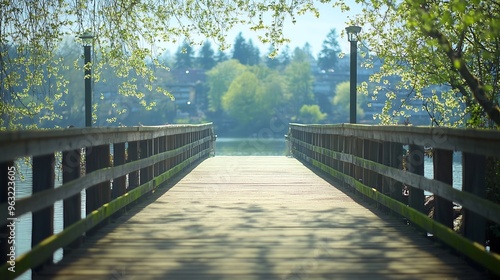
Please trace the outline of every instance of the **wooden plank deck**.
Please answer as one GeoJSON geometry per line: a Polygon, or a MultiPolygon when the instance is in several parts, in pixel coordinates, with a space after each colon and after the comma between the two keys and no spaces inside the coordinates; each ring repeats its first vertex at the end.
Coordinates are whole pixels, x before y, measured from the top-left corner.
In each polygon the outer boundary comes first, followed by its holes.
{"type": "Polygon", "coordinates": [[[159,191],[92,237],[88,238],[83,247],[74,251],[60,263],[44,270],[42,275],[34,279],[193,279],[479,279],[485,278],[460,259],[408,227],[400,220],[389,216],[347,195],[308,169],[295,159],[283,157],[214,157],[204,161],[167,191],[159,191]]]}

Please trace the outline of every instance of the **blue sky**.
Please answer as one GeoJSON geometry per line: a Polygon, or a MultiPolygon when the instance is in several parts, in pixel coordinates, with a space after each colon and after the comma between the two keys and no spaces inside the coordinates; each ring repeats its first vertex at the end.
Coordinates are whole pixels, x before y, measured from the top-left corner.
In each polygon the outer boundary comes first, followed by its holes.
{"type": "MultiPolygon", "coordinates": [[[[292,50],[296,47],[303,47],[307,41],[312,47],[312,52],[315,57],[321,49],[322,43],[331,29],[335,28],[339,36],[341,31],[345,29],[348,19],[361,12],[360,6],[355,6],[354,1],[346,1],[347,3],[352,2],[351,9],[348,13],[343,13],[337,8],[332,8],[330,4],[322,4],[318,2],[315,6],[319,9],[320,15],[319,19],[310,13],[301,16],[297,16],[297,24],[286,23],[284,31],[286,37],[292,39],[289,45],[292,50]]],[[[247,27],[242,27],[242,29],[236,29],[228,33],[228,42],[233,43],[235,38],[239,32],[243,32],[243,37],[247,39],[252,39],[253,43],[259,46],[262,54],[267,53],[269,46],[260,43],[256,33],[252,31],[247,27]]],[[[349,43],[345,37],[339,37],[339,42],[343,52],[349,52],[349,43]]]]}
{"type": "MultiPolygon", "coordinates": [[[[330,4],[322,4],[315,0],[315,5],[318,9],[321,17],[317,18],[311,13],[296,17],[297,21],[295,25],[290,22],[286,22],[284,30],[285,37],[291,39],[290,48],[292,50],[297,47],[302,47],[308,41],[312,48],[312,53],[315,57],[320,52],[322,43],[331,29],[335,28],[339,36],[346,26],[346,22],[357,14],[361,12],[361,8],[352,1],[346,0],[346,3],[350,3],[351,9],[348,13],[343,13],[337,8],[332,8],[330,4]]],[[[235,28],[227,33],[227,42],[233,44],[238,33],[242,32],[244,39],[252,39],[253,44],[258,46],[262,55],[267,53],[270,45],[260,43],[257,33],[249,29],[249,26],[242,26],[239,28],[235,28]]],[[[349,52],[349,43],[345,37],[339,37],[338,40],[343,52],[349,52]]],[[[174,54],[179,45],[168,47],[171,54],[174,54]]],[[[196,52],[200,47],[195,47],[196,52]]],[[[213,45],[214,49],[218,47],[213,45]]]]}

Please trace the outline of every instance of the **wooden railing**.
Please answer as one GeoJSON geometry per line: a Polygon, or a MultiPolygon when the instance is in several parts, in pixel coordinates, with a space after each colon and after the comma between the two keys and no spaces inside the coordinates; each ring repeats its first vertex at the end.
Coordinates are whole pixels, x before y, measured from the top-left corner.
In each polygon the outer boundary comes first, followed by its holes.
{"type": "Polygon", "coordinates": [[[490,252],[485,245],[487,225],[500,225],[500,205],[486,199],[485,175],[486,159],[499,156],[500,131],[400,126],[375,126],[346,124],[332,125],[309,125],[291,124],[287,137],[292,155],[303,161],[308,163],[352,189],[363,194],[408,219],[410,223],[430,233],[474,261],[500,276],[500,255],[490,252]],[[454,152],[462,152],[462,191],[452,187],[452,164],[454,152]],[[463,207],[463,234],[456,233],[453,229],[454,215],[453,202],[463,207]],[[425,190],[434,194],[434,219],[429,218],[424,209],[425,190]],[[434,180],[424,177],[424,159],[426,151],[432,153],[434,180]]]}
{"type": "Polygon", "coordinates": [[[80,243],[82,236],[90,234],[108,221],[110,217],[118,215],[125,208],[166,183],[170,178],[198,160],[208,157],[213,151],[215,137],[212,124],[201,125],[172,125],[153,127],[93,128],[78,129],[74,128],[52,130],[0,132],[0,173],[1,182],[0,205],[0,223],[1,227],[0,256],[2,263],[0,270],[0,279],[13,279],[31,268],[34,274],[45,265],[52,262],[54,251],[64,247],[63,256],[80,243]],[[17,256],[11,251],[16,247],[14,227],[18,216],[32,212],[32,250],[21,256],[17,256]],[[25,157],[32,157],[32,195],[21,199],[15,199],[16,169],[16,161],[25,157]],[[53,235],[54,215],[54,203],[63,200],[64,231],[53,235]],[[56,166],[62,166],[62,185],[55,188],[54,179],[56,166]],[[86,199],[85,208],[86,216],[82,218],[81,193],[85,189],[86,199]]]}

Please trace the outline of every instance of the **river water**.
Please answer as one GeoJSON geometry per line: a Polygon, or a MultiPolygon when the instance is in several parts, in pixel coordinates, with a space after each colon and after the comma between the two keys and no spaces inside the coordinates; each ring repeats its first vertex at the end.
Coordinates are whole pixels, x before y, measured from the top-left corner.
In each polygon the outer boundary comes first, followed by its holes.
{"type": "MultiPolygon", "coordinates": [[[[287,156],[287,148],[284,139],[269,139],[247,138],[218,138],[216,142],[216,156],[287,156]]],[[[18,218],[16,226],[16,256],[19,256],[29,250],[31,246],[31,214],[26,214],[18,218]]],[[[31,170],[28,165],[18,162],[19,169],[18,175],[22,174],[24,178],[16,180],[16,197],[17,199],[31,195],[31,170]]],[[[453,187],[460,189],[462,181],[461,158],[460,153],[455,153],[453,165],[453,187]]],[[[60,200],[55,206],[54,211],[54,228],[55,234],[63,230],[62,203],[60,200]]],[[[425,173],[425,177],[429,178],[433,178],[433,170],[432,159],[425,158],[424,163],[425,173]]],[[[62,184],[62,176],[60,170],[56,174],[56,188],[62,184]]],[[[57,262],[62,258],[62,249],[54,253],[54,261],[57,262]]],[[[82,217],[85,217],[85,193],[82,191],[82,217]]],[[[31,271],[28,271],[17,279],[27,280],[31,279],[31,271]]]]}

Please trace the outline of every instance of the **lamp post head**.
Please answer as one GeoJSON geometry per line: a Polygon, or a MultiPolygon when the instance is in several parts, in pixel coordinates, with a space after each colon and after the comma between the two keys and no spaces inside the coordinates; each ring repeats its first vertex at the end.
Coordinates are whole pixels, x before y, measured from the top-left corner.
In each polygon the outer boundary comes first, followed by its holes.
{"type": "Polygon", "coordinates": [[[87,31],[86,30],[79,38],[81,39],[84,46],[88,46],[92,45],[92,42],[94,37],[92,33],[87,31]]]}
{"type": "Polygon", "coordinates": [[[345,29],[347,33],[348,39],[348,41],[353,42],[357,42],[358,40],[357,34],[361,31],[361,27],[357,26],[348,26],[350,27],[346,27],[345,29]]]}

